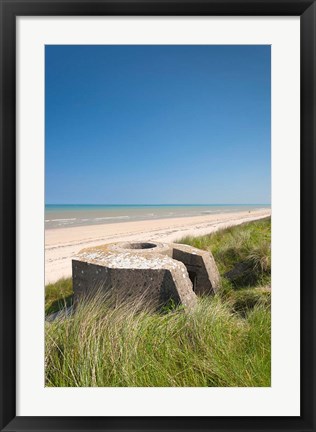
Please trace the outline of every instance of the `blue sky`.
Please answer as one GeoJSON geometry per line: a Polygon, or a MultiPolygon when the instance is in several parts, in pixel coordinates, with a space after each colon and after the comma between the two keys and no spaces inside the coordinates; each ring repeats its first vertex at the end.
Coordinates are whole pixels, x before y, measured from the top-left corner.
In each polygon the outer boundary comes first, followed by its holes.
{"type": "Polygon", "coordinates": [[[271,174],[270,123],[271,108],[270,91],[270,46],[166,46],[45,46],[45,170],[47,204],[155,204],[270,203],[271,174]]]}

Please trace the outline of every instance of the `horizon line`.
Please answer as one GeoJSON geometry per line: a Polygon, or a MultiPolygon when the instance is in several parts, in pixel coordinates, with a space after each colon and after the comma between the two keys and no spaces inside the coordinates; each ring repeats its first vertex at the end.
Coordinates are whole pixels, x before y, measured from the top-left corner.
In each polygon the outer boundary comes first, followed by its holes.
{"type": "Polygon", "coordinates": [[[102,206],[209,206],[222,206],[245,205],[271,205],[271,203],[176,203],[159,203],[161,204],[155,203],[150,204],[136,203],[138,204],[130,203],[123,204],[123,203],[118,204],[108,203],[45,203],[45,205],[61,205],[59,206],[66,205],[72,206],[79,205],[102,206]]]}

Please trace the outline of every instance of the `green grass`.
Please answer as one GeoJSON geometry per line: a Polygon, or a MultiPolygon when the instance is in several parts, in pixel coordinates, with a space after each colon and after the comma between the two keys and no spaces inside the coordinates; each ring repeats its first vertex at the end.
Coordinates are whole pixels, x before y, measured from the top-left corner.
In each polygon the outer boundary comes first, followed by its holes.
{"type": "MultiPolygon", "coordinates": [[[[195,238],[186,238],[182,242],[212,251],[220,271],[222,283],[220,291],[216,296],[199,298],[197,306],[190,311],[171,305],[159,312],[139,311],[137,304],[124,304],[115,308],[111,307],[110,302],[99,293],[95,298],[82,301],[78,306],[75,313],[66,319],[61,317],[46,324],[45,350],[46,386],[163,387],[170,386],[193,387],[252,387],[271,386],[271,321],[270,304],[271,300],[270,279],[271,256],[270,249],[271,223],[268,219],[221,231],[212,235],[195,238]],[[233,280],[224,276],[242,262],[245,273],[233,280]],[[249,276],[249,268],[255,275],[249,276]]],[[[70,302],[72,293],[71,280],[67,279],[46,287],[46,312],[54,311],[70,302]]]]}
{"type": "Polygon", "coordinates": [[[58,311],[66,306],[66,307],[70,305],[72,301],[73,290],[72,287],[72,279],[70,278],[64,279],[64,278],[52,284],[48,284],[45,288],[45,314],[48,315],[58,311]]]}
{"type": "Polygon", "coordinates": [[[271,284],[271,218],[267,218],[259,221],[247,223],[219,231],[210,235],[198,237],[186,237],[179,242],[194,246],[212,252],[220,273],[222,277],[226,277],[230,281],[234,288],[240,288],[267,285],[271,284]],[[230,277],[229,272],[234,273],[230,277]]]}
{"type": "Polygon", "coordinates": [[[200,299],[196,308],[190,312],[176,310],[167,314],[161,314],[149,312],[137,312],[137,307],[126,305],[114,309],[107,306],[100,297],[81,304],[76,312],[71,318],[58,320],[46,324],[46,385],[51,386],[139,386],[143,387],[188,386],[270,386],[270,312],[265,306],[256,306],[247,316],[247,320],[236,314],[232,314],[229,308],[218,298],[206,298],[200,299]]]}

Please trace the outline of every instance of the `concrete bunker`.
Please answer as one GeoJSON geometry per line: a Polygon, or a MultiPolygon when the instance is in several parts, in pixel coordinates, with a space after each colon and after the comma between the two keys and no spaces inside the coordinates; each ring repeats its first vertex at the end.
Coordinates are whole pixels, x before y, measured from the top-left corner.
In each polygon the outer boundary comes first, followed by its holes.
{"type": "Polygon", "coordinates": [[[172,253],[172,258],[183,263],[186,267],[191,281],[194,292],[198,295],[214,294],[218,287],[219,283],[219,275],[215,261],[211,253],[187,245],[177,244],[173,244],[172,253]]]}
{"type": "Polygon", "coordinates": [[[219,274],[214,260],[211,254],[205,251],[185,245],[173,243],[143,242],[135,241],[110,244],[82,250],[72,261],[73,286],[75,302],[83,295],[90,295],[99,290],[114,293],[117,299],[140,299],[145,304],[149,302],[158,308],[172,300],[177,304],[182,304],[187,307],[193,307],[196,303],[198,295],[215,294],[219,284],[219,274]]]}

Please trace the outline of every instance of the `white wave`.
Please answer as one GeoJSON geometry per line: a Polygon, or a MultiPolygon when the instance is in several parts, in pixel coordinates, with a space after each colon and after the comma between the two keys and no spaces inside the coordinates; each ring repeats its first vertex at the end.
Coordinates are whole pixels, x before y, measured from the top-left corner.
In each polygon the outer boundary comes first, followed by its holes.
{"type": "Polygon", "coordinates": [[[93,218],[93,220],[103,220],[118,219],[126,219],[131,217],[129,216],[110,216],[112,217],[107,217],[93,218]]]}
{"type": "Polygon", "coordinates": [[[76,218],[68,218],[64,219],[53,219],[49,221],[55,222],[59,222],[72,221],[78,219],[76,218]]]}

